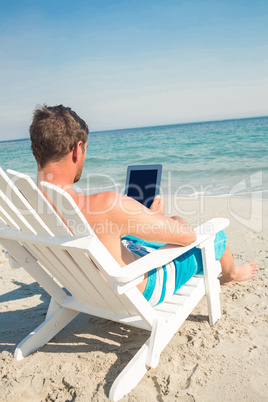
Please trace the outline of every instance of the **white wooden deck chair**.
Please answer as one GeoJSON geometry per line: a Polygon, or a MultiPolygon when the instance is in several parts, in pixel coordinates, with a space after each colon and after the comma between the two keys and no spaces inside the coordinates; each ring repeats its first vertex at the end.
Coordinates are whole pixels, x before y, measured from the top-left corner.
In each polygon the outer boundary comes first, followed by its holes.
{"type": "Polygon", "coordinates": [[[134,388],[142,378],[150,367],[156,367],[162,351],[203,296],[206,294],[210,324],[213,325],[220,317],[219,286],[217,276],[220,270],[219,263],[215,261],[213,240],[216,232],[225,228],[230,222],[226,219],[212,219],[197,229],[197,242],[185,248],[172,245],[167,245],[122,268],[118,264],[95,235],[77,206],[69,195],[59,188],[47,183],[42,183],[45,190],[68,226],[66,226],[33,182],[28,176],[9,170],[6,174],[0,167],[0,242],[14,260],[28,272],[47,292],[51,298],[45,321],[28,335],[16,348],[15,359],[20,360],[44,345],[81,312],[148,330],[149,338],[116,379],[111,388],[109,398],[117,401],[134,388]],[[201,248],[203,257],[204,275],[194,277],[188,282],[167,302],[166,301],[152,308],[136,287],[142,279],[145,272],[167,263],[195,246],[201,248]]]}

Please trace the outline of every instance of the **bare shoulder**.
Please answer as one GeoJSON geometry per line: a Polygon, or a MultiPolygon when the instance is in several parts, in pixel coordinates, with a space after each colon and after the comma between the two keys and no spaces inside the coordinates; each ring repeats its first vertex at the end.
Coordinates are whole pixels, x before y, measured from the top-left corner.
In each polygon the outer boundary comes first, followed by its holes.
{"type": "Polygon", "coordinates": [[[83,193],[76,193],[73,197],[75,201],[81,210],[85,211],[85,209],[87,213],[97,212],[102,213],[106,213],[116,208],[119,202],[123,195],[118,193],[109,191],[110,192],[103,192],[90,195],[87,195],[83,193]]]}

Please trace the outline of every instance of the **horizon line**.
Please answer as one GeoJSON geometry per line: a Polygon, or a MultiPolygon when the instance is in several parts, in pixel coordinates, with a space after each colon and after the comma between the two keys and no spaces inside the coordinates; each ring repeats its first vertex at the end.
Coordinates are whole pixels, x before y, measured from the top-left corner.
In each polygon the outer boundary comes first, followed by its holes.
{"type": "MultiPolygon", "coordinates": [[[[244,120],[255,119],[263,118],[267,118],[268,116],[255,116],[253,117],[229,118],[217,120],[213,120],[197,121],[181,123],[164,124],[156,125],[143,126],[133,127],[114,129],[109,129],[94,131],[92,131],[88,134],[102,133],[116,131],[122,131],[138,129],[147,128],[153,128],[171,126],[188,125],[195,124],[212,123],[228,121],[244,120]]],[[[12,142],[29,140],[30,136],[28,137],[21,138],[6,140],[0,140],[0,143],[12,142]]]]}
{"type": "Polygon", "coordinates": [[[188,125],[195,124],[212,123],[228,121],[242,120],[255,119],[264,118],[268,118],[268,114],[264,116],[256,116],[248,117],[232,118],[228,118],[212,120],[196,121],[181,123],[163,124],[144,126],[130,127],[126,128],[114,129],[108,129],[96,131],[92,131],[91,133],[102,133],[112,131],[122,131],[138,129],[147,128],[153,128],[171,126],[188,125]]]}

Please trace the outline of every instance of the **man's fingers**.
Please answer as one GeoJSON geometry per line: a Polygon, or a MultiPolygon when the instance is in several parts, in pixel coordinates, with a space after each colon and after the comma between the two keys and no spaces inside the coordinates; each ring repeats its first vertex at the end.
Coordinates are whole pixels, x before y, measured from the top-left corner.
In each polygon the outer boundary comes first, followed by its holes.
{"type": "Polygon", "coordinates": [[[150,208],[153,211],[164,215],[165,211],[164,203],[162,197],[160,195],[156,195],[150,208]]]}

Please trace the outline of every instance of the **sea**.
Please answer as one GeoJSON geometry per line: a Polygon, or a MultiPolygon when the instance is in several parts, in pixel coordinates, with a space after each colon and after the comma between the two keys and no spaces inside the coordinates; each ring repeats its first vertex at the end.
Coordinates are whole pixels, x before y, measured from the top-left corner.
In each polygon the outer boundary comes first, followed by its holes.
{"type": "MultiPolygon", "coordinates": [[[[218,121],[125,129],[89,133],[87,155],[81,179],[75,186],[77,191],[82,191],[91,194],[103,191],[115,191],[124,193],[127,165],[154,164],[162,164],[161,195],[174,195],[182,197],[215,196],[232,196],[268,199],[268,117],[253,118],[218,121]]],[[[19,171],[29,175],[36,181],[36,164],[30,148],[30,138],[21,140],[5,141],[0,142],[0,165],[4,170],[11,169],[19,171]]]]}

